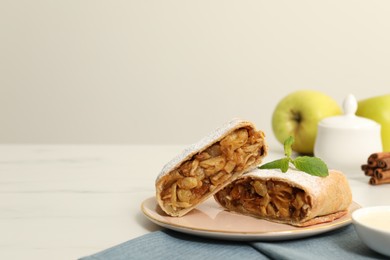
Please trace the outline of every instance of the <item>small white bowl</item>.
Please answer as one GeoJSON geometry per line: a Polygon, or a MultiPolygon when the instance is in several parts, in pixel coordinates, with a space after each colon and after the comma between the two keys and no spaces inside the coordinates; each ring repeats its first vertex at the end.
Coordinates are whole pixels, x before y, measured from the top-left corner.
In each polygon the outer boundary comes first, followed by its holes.
{"type": "Polygon", "coordinates": [[[352,213],[352,217],[353,223],[360,239],[369,247],[375,251],[390,257],[390,206],[378,206],[374,207],[369,207],[361,208],[357,210],[352,213]]]}

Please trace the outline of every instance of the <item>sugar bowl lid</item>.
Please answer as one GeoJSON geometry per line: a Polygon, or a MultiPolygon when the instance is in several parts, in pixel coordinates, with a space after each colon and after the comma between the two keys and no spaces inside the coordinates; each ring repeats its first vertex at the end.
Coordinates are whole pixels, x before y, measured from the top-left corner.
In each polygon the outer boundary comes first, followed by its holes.
{"type": "Polygon", "coordinates": [[[356,98],[350,93],[343,101],[343,108],[344,114],[339,116],[335,116],[326,118],[320,121],[318,125],[319,127],[332,128],[354,129],[371,128],[379,128],[380,124],[370,119],[361,117],[355,115],[358,105],[356,98]]]}

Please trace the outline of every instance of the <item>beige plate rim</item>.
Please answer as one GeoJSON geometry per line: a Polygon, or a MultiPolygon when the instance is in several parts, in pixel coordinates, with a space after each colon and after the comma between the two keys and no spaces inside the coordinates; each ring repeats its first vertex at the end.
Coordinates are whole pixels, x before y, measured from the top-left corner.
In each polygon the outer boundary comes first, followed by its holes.
{"type": "Polygon", "coordinates": [[[164,214],[158,205],[154,196],[142,201],[141,210],[145,217],[154,223],[162,227],[188,234],[218,239],[242,241],[273,241],[295,239],[312,236],[337,229],[343,227],[352,223],[352,212],[362,207],[354,201],[350,206],[348,214],[331,222],[305,227],[296,227],[289,225],[276,223],[226,211],[211,198],[183,217],[172,217],[164,214]],[[242,223],[237,226],[236,223],[242,223]]]}

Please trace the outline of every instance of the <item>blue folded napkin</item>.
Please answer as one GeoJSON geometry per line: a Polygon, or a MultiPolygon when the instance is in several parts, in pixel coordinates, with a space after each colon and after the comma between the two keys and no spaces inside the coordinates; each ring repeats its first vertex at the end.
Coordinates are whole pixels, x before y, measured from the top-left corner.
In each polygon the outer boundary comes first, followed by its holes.
{"type": "Polygon", "coordinates": [[[388,259],[388,258],[373,251],[363,244],[351,224],[346,227],[319,235],[302,239],[271,242],[240,242],[217,240],[193,236],[169,230],[163,230],[154,232],[128,241],[90,256],[81,258],[80,260],[103,260],[146,259],[209,259],[213,260],[218,259],[241,259],[245,260],[254,259],[306,259],[310,260],[317,259],[343,259],[341,260],[351,259],[355,260],[362,259],[388,259]]]}

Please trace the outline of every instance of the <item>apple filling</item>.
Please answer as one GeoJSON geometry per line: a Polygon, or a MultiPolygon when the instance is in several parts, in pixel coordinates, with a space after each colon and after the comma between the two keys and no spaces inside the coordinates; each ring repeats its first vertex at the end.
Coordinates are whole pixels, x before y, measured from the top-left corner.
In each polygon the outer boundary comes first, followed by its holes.
{"type": "Polygon", "coordinates": [[[284,182],[271,180],[254,180],[249,177],[244,177],[227,186],[216,194],[215,197],[220,204],[229,210],[246,214],[256,217],[274,220],[291,221],[289,220],[298,221],[304,219],[307,215],[309,210],[312,206],[311,199],[302,189],[290,186],[290,185],[284,182]]]}
{"type": "Polygon", "coordinates": [[[184,162],[175,170],[170,174],[164,177],[162,189],[161,198],[165,207],[176,211],[190,207],[200,201],[204,196],[213,192],[234,175],[236,178],[237,173],[241,173],[251,166],[255,165],[265,153],[262,132],[258,132],[252,129],[244,127],[236,130],[203,151],[199,152],[190,159],[184,162]]]}

